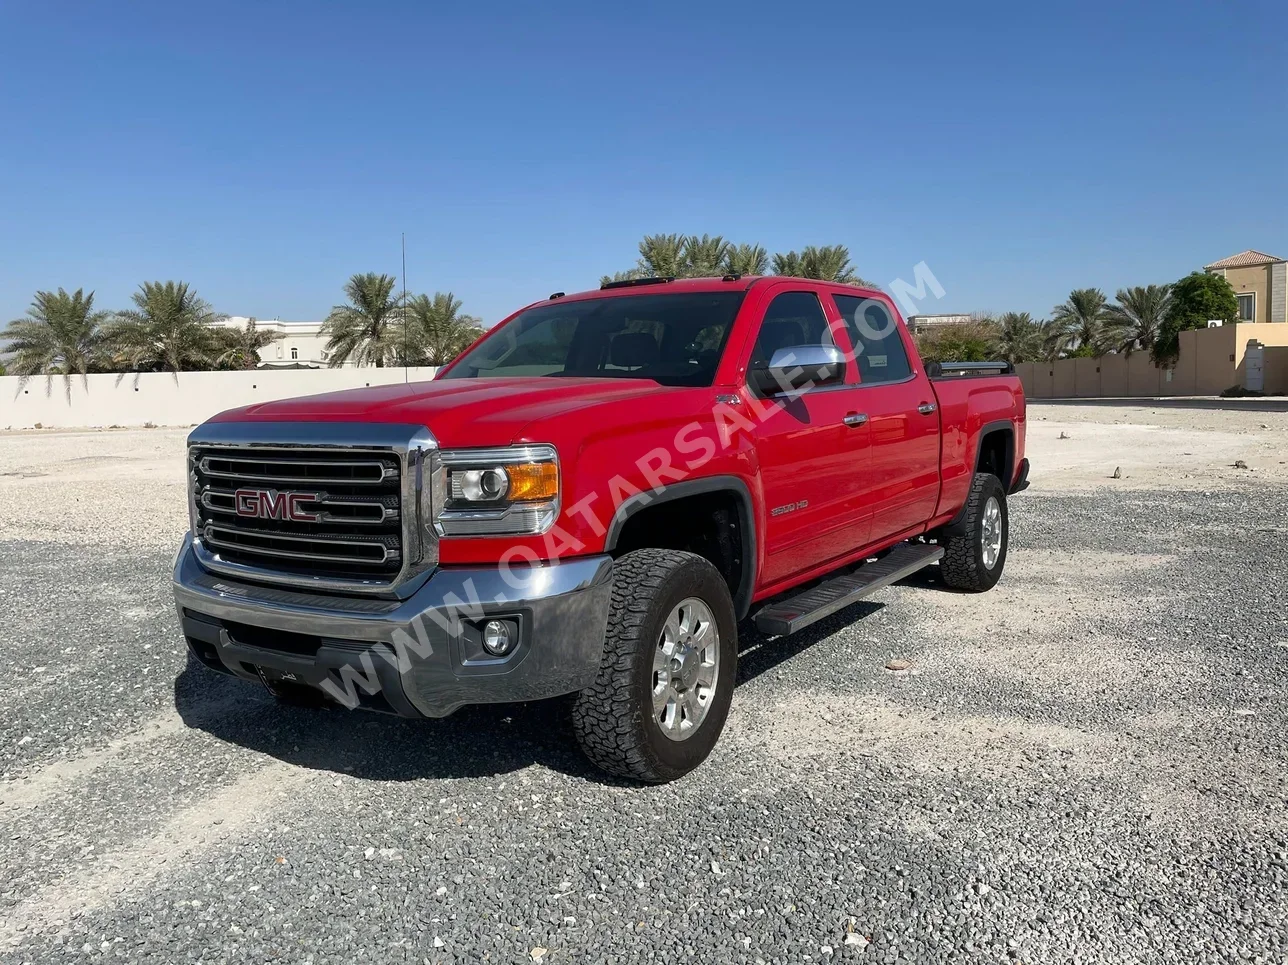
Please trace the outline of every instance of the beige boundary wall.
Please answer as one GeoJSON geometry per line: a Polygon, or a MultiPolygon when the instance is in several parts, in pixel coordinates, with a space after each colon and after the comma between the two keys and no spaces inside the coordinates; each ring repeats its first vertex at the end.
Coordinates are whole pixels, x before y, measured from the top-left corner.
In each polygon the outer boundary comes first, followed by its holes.
{"type": "Polygon", "coordinates": [[[15,376],[0,377],[0,429],[32,428],[38,424],[47,428],[130,426],[185,426],[199,424],[220,411],[244,405],[368,386],[430,380],[437,371],[434,367],[412,368],[352,368],[274,371],[159,373],[120,376],[107,374],[70,379],[70,401],[63,377],[55,377],[50,386],[44,377],[23,381],[15,376]]]}
{"type": "Polygon", "coordinates": [[[1155,367],[1146,352],[1106,356],[1099,359],[1065,359],[1050,363],[1022,363],[1015,367],[1029,398],[1056,398],[1212,396],[1234,386],[1245,385],[1244,357],[1249,340],[1260,341],[1266,346],[1264,360],[1264,392],[1269,395],[1288,394],[1288,323],[1244,323],[1181,333],[1179,358],[1171,373],[1155,367]]]}

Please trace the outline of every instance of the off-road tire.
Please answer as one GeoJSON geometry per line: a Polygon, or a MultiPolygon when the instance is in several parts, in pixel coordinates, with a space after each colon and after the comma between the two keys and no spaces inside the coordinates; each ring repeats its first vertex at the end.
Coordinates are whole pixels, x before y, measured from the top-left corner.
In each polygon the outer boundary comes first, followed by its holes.
{"type": "Polygon", "coordinates": [[[952,535],[940,540],[946,551],[940,562],[940,571],[945,583],[952,588],[973,592],[984,592],[995,586],[1002,574],[1006,560],[1009,540],[1009,517],[1004,486],[994,474],[977,472],[973,477],[963,516],[952,535]],[[993,566],[985,566],[982,542],[984,511],[990,498],[996,498],[1001,512],[1002,538],[1000,552],[993,566]]]}
{"type": "Polygon", "coordinates": [[[712,564],[696,554],[674,550],[642,549],[624,555],[614,563],[610,608],[602,663],[596,682],[577,696],[571,715],[579,746],[593,763],[609,773],[645,783],[658,784],[676,780],[703,762],[716,744],[728,714],[735,682],[737,655],[737,624],[727,584],[712,564]],[[664,623],[675,606],[691,596],[701,600],[711,609],[719,636],[719,670],[711,703],[698,728],[683,741],[669,740],[652,714],[653,656],[664,623]]]}

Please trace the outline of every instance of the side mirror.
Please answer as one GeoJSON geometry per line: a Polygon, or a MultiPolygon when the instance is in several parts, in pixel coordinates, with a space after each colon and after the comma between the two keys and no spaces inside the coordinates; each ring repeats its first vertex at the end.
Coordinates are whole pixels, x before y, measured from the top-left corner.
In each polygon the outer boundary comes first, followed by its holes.
{"type": "Polygon", "coordinates": [[[837,382],[844,376],[844,358],[839,349],[830,345],[805,345],[787,347],[775,350],[767,368],[753,369],[748,374],[749,385],[759,392],[766,395],[837,382]]]}

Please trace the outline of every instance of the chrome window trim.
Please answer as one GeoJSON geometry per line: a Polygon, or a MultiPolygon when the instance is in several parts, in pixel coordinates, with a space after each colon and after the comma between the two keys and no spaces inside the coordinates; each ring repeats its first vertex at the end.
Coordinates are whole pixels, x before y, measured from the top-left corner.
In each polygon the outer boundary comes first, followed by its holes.
{"type": "Polygon", "coordinates": [[[858,383],[839,382],[775,393],[761,397],[771,401],[782,399],[794,399],[816,394],[841,391],[849,389],[857,389],[861,387],[858,383]]]}
{"type": "Polygon", "coordinates": [[[900,385],[915,381],[919,377],[919,373],[915,371],[909,375],[897,380],[892,380],[854,383],[853,388],[874,388],[895,385],[900,385]]]}
{"type": "Polygon", "coordinates": [[[330,592],[362,594],[391,594],[436,568],[438,561],[438,534],[433,526],[432,493],[426,479],[432,480],[437,464],[438,442],[426,426],[386,423],[314,422],[210,422],[197,427],[188,435],[188,501],[194,554],[203,567],[211,572],[250,581],[330,592]],[[402,568],[392,578],[372,579],[343,578],[282,572],[223,559],[213,547],[205,546],[197,527],[197,504],[192,447],[211,448],[316,450],[331,453],[354,450],[396,455],[400,464],[402,568]]]}

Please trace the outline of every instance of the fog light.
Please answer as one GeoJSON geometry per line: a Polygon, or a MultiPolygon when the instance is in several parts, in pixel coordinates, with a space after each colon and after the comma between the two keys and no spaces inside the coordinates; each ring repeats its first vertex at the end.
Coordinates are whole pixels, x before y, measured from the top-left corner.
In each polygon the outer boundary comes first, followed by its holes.
{"type": "Polygon", "coordinates": [[[490,620],[483,626],[482,643],[485,650],[493,656],[503,656],[511,650],[513,643],[510,625],[506,621],[490,620]]]}

